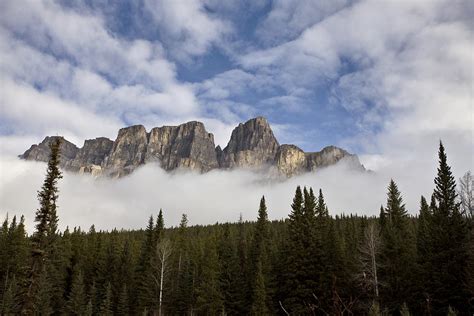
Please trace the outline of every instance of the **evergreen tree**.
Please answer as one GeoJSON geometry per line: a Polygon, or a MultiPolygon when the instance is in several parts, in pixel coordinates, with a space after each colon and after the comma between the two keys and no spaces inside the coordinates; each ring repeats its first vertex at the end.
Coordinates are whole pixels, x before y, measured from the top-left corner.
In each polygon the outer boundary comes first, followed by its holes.
{"type": "Polygon", "coordinates": [[[5,283],[5,287],[2,292],[0,310],[0,315],[11,315],[18,314],[19,302],[18,297],[18,282],[14,276],[5,283]]]}
{"type": "Polygon", "coordinates": [[[86,299],[83,278],[82,272],[76,264],[74,271],[72,286],[67,303],[67,313],[70,315],[84,315],[86,311],[85,309],[86,305],[86,299]]]}
{"type": "Polygon", "coordinates": [[[262,265],[260,261],[258,261],[256,269],[257,267],[255,278],[256,278],[254,286],[253,295],[253,302],[251,308],[251,314],[258,316],[271,315],[271,314],[267,305],[267,292],[266,288],[264,275],[262,269],[262,265]]]}
{"type": "Polygon", "coordinates": [[[156,246],[160,241],[163,236],[164,228],[164,221],[162,209],[160,209],[157,219],[156,225],[154,229],[154,241],[153,248],[156,248],[156,246]]]}
{"type": "Polygon", "coordinates": [[[415,262],[415,255],[414,240],[409,229],[409,220],[401,194],[395,182],[391,180],[388,188],[386,208],[383,211],[384,220],[381,224],[381,232],[382,242],[381,257],[380,280],[385,285],[381,287],[380,292],[383,305],[386,305],[390,311],[400,310],[403,303],[411,299],[412,276],[411,270],[407,268],[415,262]]]}
{"type": "Polygon", "coordinates": [[[62,174],[59,168],[60,160],[60,151],[61,139],[57,138],[50,145],[51,152],[49,158],[46,176],[42,188],[38,193],[38,199],[41,207],[37,210],[35,220],[37,222],[35,231],[32,237],[33,248],[32,251],[32,262],[23,298],[22,313],[26,315],[35,311],[43,313],[49,312],[51,295],[50,291],[51,283],[48,279],[48,273],[51,267],[49,261],[56,249],[57,227],[58,218],[56,213],[57,209],[58,191],[58,180],[62,178],[62,174]]]}
{"type": "MultiPolygon", "coordinates": [[[[285,250],[286,262],[284,276],[284,282],[280,289],[279,297],[280,297],[284,307],[290,314],[305,314],[309,312],[311,308],[309,305],[314,301],[313,296],[315,289],[308,285],[307,265],[308,257],[312,255],[310,252],[311,236],[308,236],[307,223],[304,210],[304,198],[300,187],[298,186],[291,206],[292,210],[289,216],[288,229],[288,239],[286,242],[285,250]]],[[[314,280],[309,279],[312,285],[314,280]]]]}
{"type": "Polygon", "coordinates": [[[321,189],[320,188],[319,193],[316,208],[316,215],[319,217],[328,217],[328,209],[321,189]]]}
{"type": "Polygon", "coordinates": [[[110,283],[107,284],[107,285],[105,294],[100,305],[100,307],[99,311],[100,315],[109,316],[113,315],[112,296],[112,287],[110,283]]]}
{"type": "Polygon", "coordinates": [[[188,248],[187,237],[188,220],[186,214],[183,214],[181,219],[177,238],[175,256],[176,254],[176,261],[174,265],[174,272],[176,281],[174,287],[174,296],[173,305],[178,313],[185,314],[190,310],[192,302],[192,297],[190,294],[192,291],[192,274],[191,265],[188,248]]]}
{"type": "Polygon", "coordinates": [[[248,272],[250,268],[248,263],[247,246],[246,229],[243,220],[241,213],[237,225],[237,248],[235,252],[236,259],[234,259],[233,272],[234,278],[231,283],[232,291],[232,296],[231,307],[234,315],[242,315],[250,313],[250,298],[252,293],[249,289],[250,285],[247,275],[251,275],[248,272]]]}
{"type": "Polygon", "coordinates": [[[122,288],[118,302],[117,309],[117,315],[129,315],[130,313],[128,297],[128,292],[127,287],[125,284],[122,288]]]}
{"type": "Polygon", "coordinates": [[[457,200],[455,179],[447,162],[447,158],[443,144],[440,143],[438,155],[439,159],[438,173],[435,179],[435,188],[432,199],[429,225],[430,235],[426,243],[429,250],[429,256],[425,257],[422,262],[427,270],[426,289],[427,298],[435,310],[447,312],[447,307],[451,306],[461,312],[467,312],[468,296],[465,280],[468,254],[468,228],[466,220],[461,214],[457,200]]]}
{"type": "Polygon", "coordinates": [[[220,271],[218,254],[217,253],[215,237],[211,235],[206,242],[201,259],[201,271],[198,285],[196,291],[197,296],[196,303],[197,310],[204,315],[217,315],[222,313],[223,309],[223,296],[220,285],[219,279],[220,271]]]}
{"type": "Polygon", "coordinates": [[[157,235],[154,226],[153,217],[150,216],[145,233],[145,239],[143,240],[139,260],[137,266],[136,274],[137,278],[136,291],[133,301],[137,302],[136,307],[137,311],[132,311],[141,314],[145,309],[149,310],[152,308],[155,298],[153,289],[156,288],[155,282],[152,278],[152,256],[155,252],[156,249],[154,245],[156,240],[157,235]]]}
{"type": "Polygon", "coordinates": [[[251,262],[253,274],[251,281],[252,303],[252,311],[254,311],[254,307],[258,305],[258,311],[266,310],[268,311],[271,304],[271,299],[266,288],[269,282],[270,264],[268,259],[269,245],[268,246],[269,238],[269,227],[266,203],[263,196],[260,201],[260,204],[258,212],[258,216],[251,248],[251,262]],[[265,296],[263,301],[259,301],[262,299],[262,292],[265,296]],[[265,309],[262,309],[261,305],[265,305],[265,309]]]}

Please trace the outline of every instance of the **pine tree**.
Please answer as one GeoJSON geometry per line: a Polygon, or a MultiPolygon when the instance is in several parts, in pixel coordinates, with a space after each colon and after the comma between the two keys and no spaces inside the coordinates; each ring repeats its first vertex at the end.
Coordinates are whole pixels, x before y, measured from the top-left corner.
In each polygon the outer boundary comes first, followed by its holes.
{"type": "Polygon", "coordinates": [[[160,241],[163,236],[164,228],[164,221],[162,209],[160,209],[157,219],[156,225],[154,229],[154,243],[153,245],[155,249],[156,247],[156,246],[160,241]]]}
{"type": "Polygon", "coordinates": [[[267,305],[267,293],[263,271],[261,262],[257,262],[254,288],[253,293],[253,302],[251,308],[251,314],[253,315],[260,316],[271,315],[271,314],[267,305]]]}
{"type": "Polygon", "coordinates": [[[17,279],[13,275],[6,283],[5,281],[5,286],[4,291],[1,296],[0,309],[0,315],[11,315],[18,314],[19,301],[17,296],[19,291],[17,279]]]}
{"type": "Polygon", "coordinates": [[[188,220],[186,214],[182,214],[182,216],[179,227],[176,245],[175,257],[174,272],[176,281],[174,285],[174,294],[173,305],[178,313],[186,314],[190,307],[192,302],[192,298],[190,294],[192,291],[192,274],[187,241],[188,220]]]}
{"type": "Polygon", "coordinates": [[[200,314],[207,315],[217,315],[222,313],[223,309],[223,296],[220,285],[219,280],[220,271],[219,266],[219,260],[216,247],[216,241],[214,236],[212,236],[207,239],[201,259],[201,270],[196,291],[196,307],[200,314]]]}
{"type": "Polygon", "coordinates": [[[316,215],[319,217],[328,217],[328,209],[321,189],[320,188],[319,193],[316,208],[316,215]]]}
{"type": "Polygon", "coordinates": [[[128,292],[127,287],[125,284],[122,288],[118,302],[117,309],[117,315],[129,315],[130,313],[128,297],[128,292]]]}
{"type": "Polygon", "coordinates": [[[85,315],[86,299],[84,285],[82,272],[77,265],[74,267],[72,287],[68,298],[67,305],[67,313],[70,315],[85,315]]]}
{"type": "Polygon", "coordinates": [[[112,296],[112,287],[110,283],[108,283],[106,287],[106,291],[104,296],[100,305],[100,309],[99,311],[100,315],[109,316],[113,315],[112,296]]]}
{"type": "MultiPolygon", "coordinates": [[[[340,276],[335,274],[340,260],[342,260],[340,251],[334,247],[339,247],[336,234],[333,227],[331,228],[332,219],[329,216],[328,208],[321,188],[319,192],[315,208],[315,215],[316,215],[313,235],[315,236],[310,249],[312,249],[312,260],[311,267],[307,273],[317,272],[317,276],[312,278],[315,285],[312,286],[318,299],[317,305],[319,309],[327,310],[334,307],[330,302],[333,301],[334,291],[334,281],[340,276]],[[331,261],[336,259],[338,262],[331,261]]],[[[311,189],[310,196],[314,195],[311,189]]]]}
{"type": "Polygon", "coordinates": [[[145,308],[149,311],[153,304],[155,298],[153,289],[156,288],[155,282],[152,278],[152,256],[155,252],[154,244],[155,244],[157,234],[154,227],[153,217],[150,216],[145,233],[145,239],[143,240],[136,272],[137,280],[135,295],[133,301],[138,303],[135,305],[136,311],[132,312],[141,314],[145,308]]]}
{"type": "Polygon", "coordinates": [[[387,306],[390,311],[395,311],[400,309],[403,303],[411,299],[410,295],[412,283],[412,277],[410,267],[415,261],[415,255],[414,240],[409,229],[409,224],[408,217],[402,197],[395,182],[391,180],[388,187],[387,200],[387,206],[383,211],[384,221],[381,225],[381,235],[382,239],[381,258],[380,279],[384,286],[380,288],[380,293],[383,305],[387,306]]]}
{"type": "Polygon", "coordinates": [[[457,200],[455,179],[447,162],[447,158],[443,144],[440,143],[438,155],[439,159],[438,175],[435,179],[435,188],[432,199],[429,226],[430,233],[427,242],[427,247],[431,254],[422,260],[427,270],[428,279],[425,280],[427,296],[431,303],[434,310],[446,312],[449,305],[461,312],[465,312],[468,305],[468,296],[465,281],[468,253],[468,227],[465,219],[461,214],[457,200]]]}
{"type": "Polygon", "coordinates": [[[246,228],[241,214],[240,213],[239,221],[237,225],[237,248],[235,254],[236,257],[234,261],[233,269],[235,277],[232,283],[233,293],[232,310],[234,311],[233,315],[244,315],[250,313],[250,298],[252,294],[250,290],[250,283],[247,276],[251,274],[247,271],[251,270],[248,260],[248,247],[246,233],[246,228]]]}
{"type": "MultiPolygon", "coordinates": [[[[266,288],[269,282],[269,277],[270,269],[268,256],[269,254],[269,226],[267,209],[264,197],[261,197],[260,203],[255,231],[252,243],[250,256],[253,275],[251,281],[251,287],[252,297],[251,301],[252,303],[252,311],[256,305],[260,306],[265,305],[264,310],[269,310],[269,306],[271,306],[269,294],[266,288]],[[261,299],[262,292],[265,296],[263,301],[256,301],[261,299]],[[257,283],[260,282],[258,285],[259,289],[257,289],[257,283]]],[[[258,307],[258,310],[262,311],[262,307],[258,307]]]]}
{"type": "Polygon", "coordinates": [[[36,223],[36,230],[32,237],[33,248],[32,251],[32,262],[23,300],[22,313],[26,314],[36,312],[47,313],[50,309],[50,303],[51,295],[50,291],[51,283],[48,279],[48,273],[51,267],[49,261],[56,249],[57,229],[57,225],[58,219],[57,214],[58,186],[57,188],[58,180],[62,178],[62,174],[59,168],[60,160],[60,151],[61,139],[58,138],[50,144],[51,153],[49,158],[46,176],[42,188],[38,193],[38,199],[41,207],[37,210],[35,219],[36,223]]]}
{"type": "Polygon", "coordinates": [[[309,312],[308,306],[313,300],[313,296],[315,289],[308,285],[308,279],[312,285],[313,280],[308,278],[307,272],[308,272],[307,262],[309,257],[312,256],[310,248],[312,236],[308,236],[308,227],[305,215],[303,194],[300,187],[298,186],[291,206],[292,210],[289,216],[288,229],[288,239],[285,246],[285,252],[286,260],[284,276],[284,282],[280,289],[279,297],[280,297],[285,309],[291,314],[305,314],[309,312]]]}

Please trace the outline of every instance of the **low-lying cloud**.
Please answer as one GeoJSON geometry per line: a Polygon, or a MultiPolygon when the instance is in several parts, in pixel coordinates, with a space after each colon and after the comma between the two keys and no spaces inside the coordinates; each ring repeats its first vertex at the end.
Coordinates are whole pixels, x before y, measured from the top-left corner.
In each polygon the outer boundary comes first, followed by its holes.
{"type": "MultiPolygon", "coordinates": [[[[161,207],[163,209],[167,226],[178,225],[182,213],[187,213],[191,225],[230,221],[237,221],[241,212],[245,220],[255,220],[260,197],[265,194],[270,219],[283,219],[290,213],[290,205],[297,185],[312,187],[315,191],[322,188],[331,214],[353,213],[369,215],[377,215],[381,204],[386,204],[386,188],[389,180],[392,176],[399,185],[410,213],[417,213],[420,194],[428,195],[432,192],[435,173],[436,158],[434,154],[433,163],[420,172],[419,165],[414,165],[416,172],[408,166],[403,166],[403,171],[387,167],[375,172],[358,172],[341,163],[316,172],[302,175],[283,181],[269,181],[265,175],[242,170],[223,171],[218,170],[203,174],[188,172],[167,173],[158,166],[149,164],[142,167],[129,176],[119,179],[97,178],[87,175],[64,173],[64,178],[60,180],[59,215],[61,229],[78,226],[86,230],[93,224],[99,229],[134,229],[144,227],[150,214],[156,215],[161,207]]],[[[2,157],[0,161],[0,217],[25,214],[27,229],[31,232],[34,226],[34,214],[39,205],[36,195],[42,184],[46,169],[46,163],[24,161],[11,157],[2,157]]]]}

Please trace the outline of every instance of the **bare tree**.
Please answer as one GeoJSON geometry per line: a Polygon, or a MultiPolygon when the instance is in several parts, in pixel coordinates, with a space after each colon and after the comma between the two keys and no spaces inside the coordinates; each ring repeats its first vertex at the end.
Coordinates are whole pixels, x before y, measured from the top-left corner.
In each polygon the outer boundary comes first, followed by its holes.
{"type": "Polygon", "coordinates": [[[366,228],[364,232],[364,238],[363,242],[360,247],[360,257],[361,265],[362,269],[360,277],[364,286],[368,289],[373,289],[374,293],[374,299],[378,301],[379,295],[379,282],[377,272],[379,265],[377,261],[377,258],[380,250],[381,242],[378,225],[372,221],[366,228]]]}
{"type": "Polygon", "coordinates": [[[462,212],[467,217],[473,219],[474,217],[474,179],[472,175],[471,171],[467,171],[462,178],[459,179],[459,183],[458,194],[460,199],[462,212]]]}
{"type": "Polygon", "coordinates": [[[169,261],[172,250],[171,242],[167,239],[163,239],[157,244],[156,251],[156,255],[157,259],[155,266],[155,272],[153,275],[156,285],[159,291],[159,302],[158,315],[161,316],[162,314],[163,290],[164,279],[167,273],[168,273],[169,261]]]}

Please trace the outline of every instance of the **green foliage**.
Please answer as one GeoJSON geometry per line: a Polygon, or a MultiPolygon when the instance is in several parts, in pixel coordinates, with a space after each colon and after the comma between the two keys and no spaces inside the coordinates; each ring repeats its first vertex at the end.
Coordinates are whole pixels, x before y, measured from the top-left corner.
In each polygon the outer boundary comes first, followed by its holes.
{"type": "Polygon", "coordinates": [[[424,288],[424,296],[429,299],[430,305],[426,309],[447,310],[447,306],[467,306],[469,296],[465,279],[467,274],[469,242],[469,228],[467,220],[461,214],[457,200],[456,183],[450,167],[447,163],[447,158],[443,144],[439,145],[439,162],[438,173],[435,179],[435,187],[429,212],[424,211],[424,215],[429,214],[426,218],[427,228],[421,241],[424,246],[422,250],[423,257],[420,257],[420,262],[425,271],[424,288]]]}
{"type": "MultiPolygon", "coordinates": [[[[331,216],[321,189],[316,197],[312,188],[296,188],[290,214],[286,220],[269,221],[265,198],[261,199],[256,222],[243,221],[203,226],[189,226],[184,214],[179,227],[165,228],[161,209],[155,220],[150,216],[146,230],[97,231],[93,225],[86,233],[79,228],[57,232],[56,205],[58,190],[47,185],[58,183],[49,178],[43,185],[35,233],[31,236],[26,235],[23,218],[6,218],[0,227],[0,314],[152,315],[158,313],[160,281],[160,247],[168,240],[172,249],[163,279],[163,315],[282,315],[288,312],[292,315],[349,315],[428,314],[437,315],[472,314],[473,310],[469,303],[473,290],[474,244],[469,219],[461,214],[457,203],[454,180],[442,144],[439,152],[440,164],[435,182],[436,186],[430,205],[422,197],[418,217],[410,216],[404,206],[402,196],[395,182],[389,182],[386,206],[382,206],[379,217],[348,215],[331,216]],[[362,251],[370,227],[375,228],[374,232],[381,249],[375,252],[376,263],[380,296],[375,295],[372,272],[361,267],[362,251]]],[[[59,178],[58,158],[51,158],[47,176],[59,178]]]]}
{"type": "Polygon", "coordinates": [[[112,287],[110,283],[108,283],[106,289],[105,294],[100,305],[99,313],[102,315],[106,316],[113,315],[112,300],[112,287]]]}
{"type": "Polygon", "coordinates": [[[381,234],[382,240],[381,259],[380,278],[384,281],[380,291],[382,302],[391,312],[401,309],[401,305],[411,299],[412,286],[412,270],[405,268],[416,261],[416,251],[414,239],[411,232],[409,220],[401,194],[396,184],[393,179],[389,182],[387,197],[387,206],[382,210],[384,219],[381,223],[381,234]]]}
{"type": "Polygon", "coordinates": [[[76,264],[74,272],[71,291],[68,298],[67,303],[67,311],[69,315],[84,315],[86,311],[85,306],[86,308],[86,298],[84,285],[82,272],[76,264]]]}

